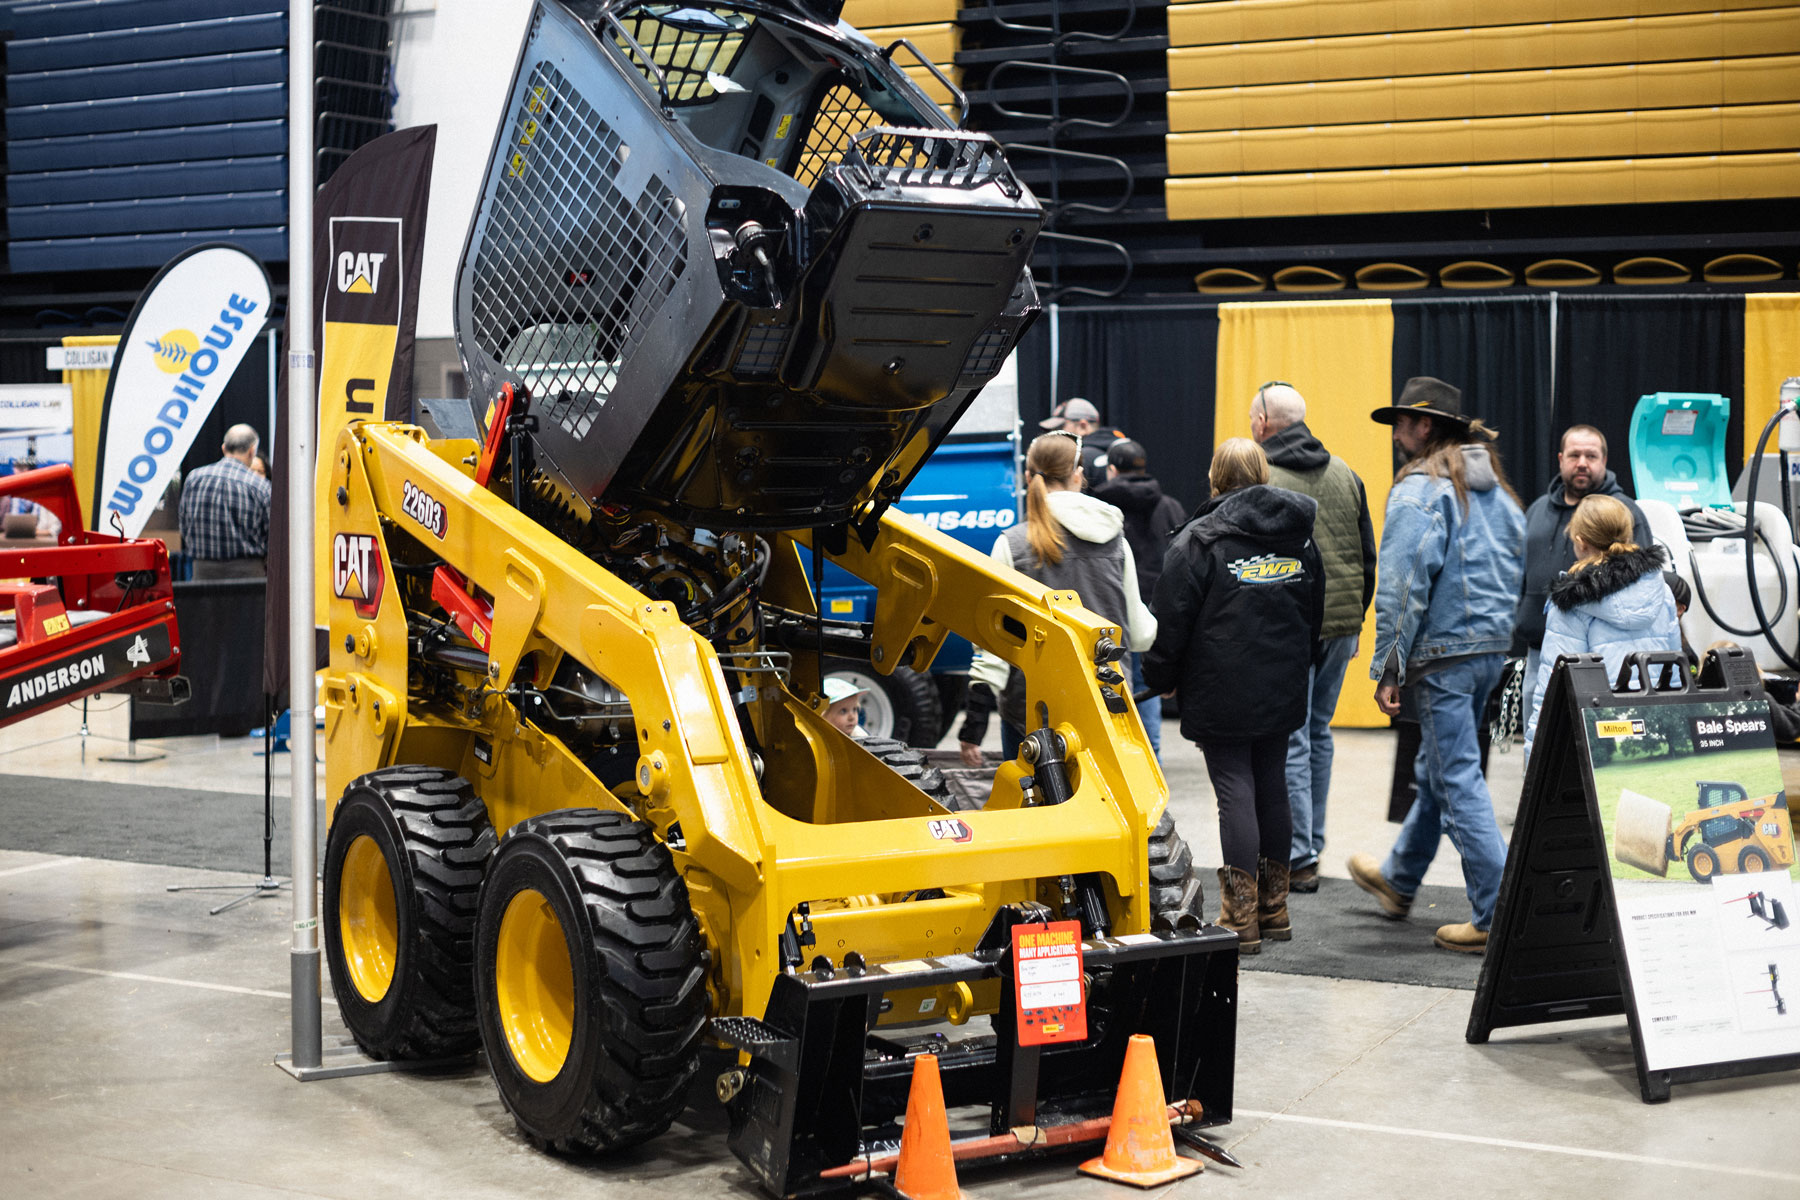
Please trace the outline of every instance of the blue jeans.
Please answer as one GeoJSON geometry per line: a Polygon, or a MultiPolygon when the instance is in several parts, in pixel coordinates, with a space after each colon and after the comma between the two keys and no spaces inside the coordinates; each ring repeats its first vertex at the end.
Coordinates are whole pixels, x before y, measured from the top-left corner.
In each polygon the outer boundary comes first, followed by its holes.
{"type": "Polygon", "coordinates": [[[1423,678],[1414,685],[1422,742],[1415,763],[1417,796],[1381,872],[1399,894],[1414,896],[1438,848],[1440,835],[1447,835],[1462,858],[1466,892],[1472,907],[1474,927],[1485,932],[1491,924],[1507,852],[1494,815],[1492,801],[1480,765],[1478,729],[1489,695],[1500,678],[1506,656],[1497,653],[1475,656],[1423,678]]]}
{"type": "MultiPolygon", "coordinates": [[[[1162,701],[1159,695],[1153,695],[1137,706],[1139,715],[1158,762],[1160,763],[1160,735],[1162,724],[1162,701]]],[[[1142,667],[1143,652],[1132,652],[1127,655],[1129,684],[1133,696],[1144,690],[1142,667]]]]}
{"type": "Polygon", "coordinates": [[[1330,727],[1349,662],[1355,654],[1359,637],[1354,634],[1323,640],[1324,653],[1322,661],[1309,674],[1309,713],[1307,721],[1290,736],[1287,747],[1286,778],[1293,830],[1289,864],[1295,868],[1316,864],[1324,845],[1326,809],[1335,746],[1330,727]]]}

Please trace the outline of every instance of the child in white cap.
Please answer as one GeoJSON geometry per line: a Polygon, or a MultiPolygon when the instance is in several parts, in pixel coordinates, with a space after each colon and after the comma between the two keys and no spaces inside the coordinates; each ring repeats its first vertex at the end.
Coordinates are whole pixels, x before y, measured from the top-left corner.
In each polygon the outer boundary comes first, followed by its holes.
{"type": "Polygon", "coordinates": [[[867,691],[838,676],[827,676],[822,685],[826,702],[824,718],[845,733],[859,740],[869,736],[860,723],[860,711],[861,699],[867,691]]]}

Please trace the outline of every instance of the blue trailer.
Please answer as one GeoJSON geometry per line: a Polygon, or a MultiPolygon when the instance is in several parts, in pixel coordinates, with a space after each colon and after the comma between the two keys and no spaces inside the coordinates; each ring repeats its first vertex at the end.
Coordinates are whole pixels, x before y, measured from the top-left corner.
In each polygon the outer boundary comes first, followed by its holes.
{"type": "MultiPolygon", "coordinates": [[[[1016,439],[1010,417],[1003,432],[955,433],[925,463],[896,506],[986,555],[999,535],[1020,520],[1016,439]]],[[[904,668],[883,676],[867,664],[837,658],[829,662],[829,673],[866,690],[861,709],[862,723],[871,736],[897,739],[916,746],[933,747],[948,730],[948,723],[963,704],[973,646],[961,637],[948,637],[927,674],[904,668]]],[[[829,620],[867,622],[874,618],[876,588],[833,565],[825,565],[823,590],[825,615],[829,620]]]]}

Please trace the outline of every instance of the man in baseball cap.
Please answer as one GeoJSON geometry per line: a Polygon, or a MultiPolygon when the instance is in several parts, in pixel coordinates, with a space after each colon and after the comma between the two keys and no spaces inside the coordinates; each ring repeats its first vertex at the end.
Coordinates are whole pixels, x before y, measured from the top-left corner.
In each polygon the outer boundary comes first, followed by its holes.
{"type": "Polygon", "coordinates": [[[1080,454],[1087,490],[1091,491],[1106,481],[1106,453],[1115,442],[1126,439],[1127,435],[1117,428],[1100,429],[1100,411],[1091,401],[1080,397],[1073,397],[1054,407],[1052,416],[1039,422],[1041,429],[1071,433],[1082,441],[1080,454]]]}

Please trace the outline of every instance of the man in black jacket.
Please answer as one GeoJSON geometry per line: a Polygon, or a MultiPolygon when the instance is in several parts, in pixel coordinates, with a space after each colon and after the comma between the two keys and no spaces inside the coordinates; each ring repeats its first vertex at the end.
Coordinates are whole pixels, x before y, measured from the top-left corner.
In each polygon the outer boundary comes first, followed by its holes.
{"type": "MultiPolygon", "coordinates": [[[[1135,441],[1124,439],[1114,442],[1104,457],[1105,482],[1093,491],[1094,497],[1117,508],[1124,514],[1124,535],[1132,551],[1140,597],[1150,605],[1165,555],[1176,531],[1185,523],[1186,512],[1178,500],[1163,493],[1157,480],[1146,474],[1147,457],[1143,447],[1135,441]]],[[[1139,706],[1139,712],[1149,738],[1160,762],[1161,700],[1153,695],[1139,706]]],[[[1132,652],[1128,657],[1133,693],[1143,691],[1142,652],[1132,652]]]]}
{"type": "Polygon", "coordinates": [[[1524,679],[1535,680],[1545,629],[1545,607],[1552,584],[1575,562],[1575,551],[1566,530],[1577,504],[1590,493],[1617,496],[1632,513],[1635,543],[1646,548],[1653,544],[1646,517],[1619,485],[1614,473],[1607,468],[1607,444],[1603,434],[1591,425],[1574,425],[1563,433],[1559,448],[1557,476],[1527,510],[1523,586],[1516,614],[1511,655],[1526,657],[1524,679]]]}

